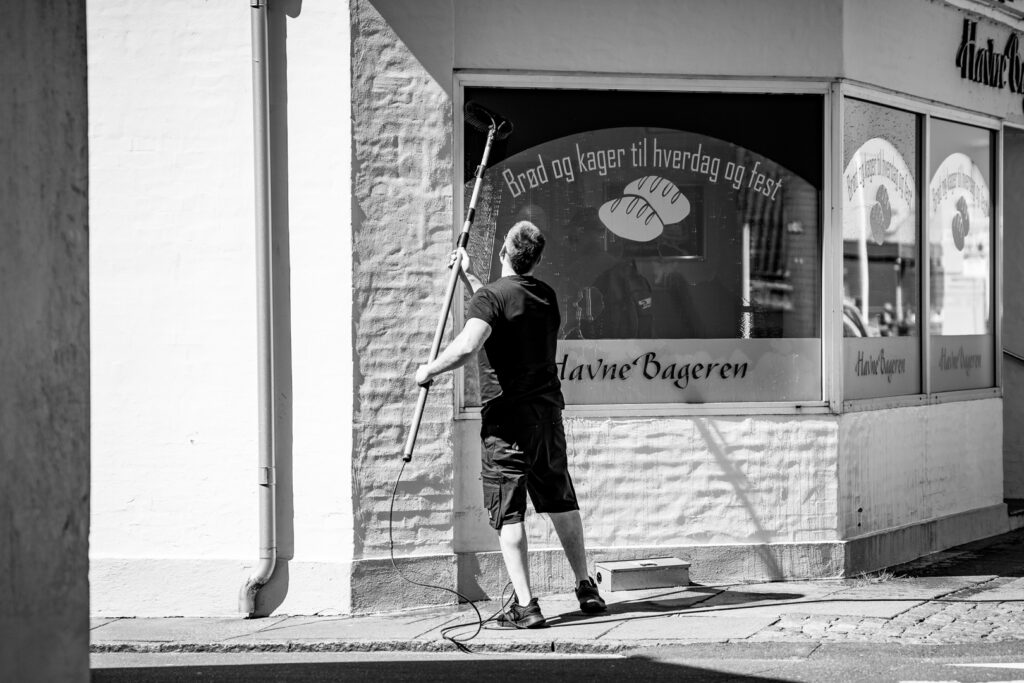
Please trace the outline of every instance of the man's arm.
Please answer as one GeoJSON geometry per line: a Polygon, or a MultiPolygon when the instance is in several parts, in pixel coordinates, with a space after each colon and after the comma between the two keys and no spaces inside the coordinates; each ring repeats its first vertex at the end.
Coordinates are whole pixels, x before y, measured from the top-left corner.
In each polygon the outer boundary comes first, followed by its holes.
{"type": "Polygon", "coordinates": [[[491,326],[479,318],[470,318],[466,323],[463,329],[449,345],[435,360],[426,364],[419,366],[415,375],[416,384],[424,385],[429,384],[436,376],[464,365],[474,354],[480,350],[491,333],[491,326]]]}

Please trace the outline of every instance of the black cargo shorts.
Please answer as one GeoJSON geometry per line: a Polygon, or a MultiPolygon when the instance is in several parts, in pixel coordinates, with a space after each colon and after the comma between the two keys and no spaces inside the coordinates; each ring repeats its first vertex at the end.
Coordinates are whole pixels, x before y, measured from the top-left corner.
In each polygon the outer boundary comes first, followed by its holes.
{"type": "Polygon", "coordinates": [[[560,412],[556,412],[552,418],[540,422],[522,423],[484,424],[481,433],[482,443],[482,476],[484,503],[492,528],[499,531],[505,523],[515,523],[524,521],[527,492],[535,510],[540,513],[566,512],[579,509],[572,481],[568,471],[564,431],[560,412]]]}

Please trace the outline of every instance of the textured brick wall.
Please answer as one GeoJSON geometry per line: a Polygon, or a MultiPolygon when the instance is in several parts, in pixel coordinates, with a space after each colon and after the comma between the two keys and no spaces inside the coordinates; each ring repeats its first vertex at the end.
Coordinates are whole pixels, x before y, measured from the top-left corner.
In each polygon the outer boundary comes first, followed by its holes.
{"type": "Polygon", "coordinates": [[[85,3],[43,0],[30,3],[6,3],[0,34],[0,233],[0,378],[0,584],[0,681],[85,681],[89,680],[87,552],[89,515],[89,377],[88,195],[85,3]]]}
{"type": "Polygon", "coordinates": [[[566,426],[573,466],[586,497],[588,536],[599,546],[718,544],[833,540],[835,536],[837,429],[833,419],[752,416],[744,417],[608,420],[571,419],[566,426]]]}
{"type": "MultiPolygon", "coordinates": [[[[836,420],[828,417],[752,416],[748,417],[612,418],[569,417],[565,420],[570,466],[581,505],[589,548],[829,541],[836,539],[838,430],[836,420]]],[[[482,508],[475,441],[478,423],[470,423],[458,430],[466,445],[465,478],[459,485],[457,546],[460,551],[492,550],[498,548],[482,508]]],[[[530,522],[531,548],[559,547],[552,527],[544,521],[530,522]]]]}
{"type": "MultiPolygon", "coordinates": [[[[431,78],[368,1],[355,0],[351,3],[352,61],[353,179],[355,404],[353,468],[353,505],[355,513],[355,559],[386,555],[388,505],[416,395],[410,372],[427,357],[447,277],[446,256],[452,245],[452,200],[451,103],[443,88],[431,78]]],[[[452,430],[452,384],[450,375],[435,384],[422,423],[416,453],[406,472],[396,505],[395,538],[397,554],[448,552],[451,544],[452,430]]]]}

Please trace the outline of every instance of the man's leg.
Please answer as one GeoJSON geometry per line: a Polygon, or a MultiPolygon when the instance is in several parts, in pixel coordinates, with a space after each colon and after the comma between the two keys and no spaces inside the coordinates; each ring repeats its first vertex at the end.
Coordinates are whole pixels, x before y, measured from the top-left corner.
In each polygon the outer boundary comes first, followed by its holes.
{"type": "Polygon", "coordinates": [[[516,593],[518,604],[527,605],[533,597],[530,585],[528,559],[528,543],[525,525],[521,522],[503,524],[499,533],[499,539],[505,566],[516,593]]]}
{"type": "Polygon", "coordinates": [[[569,512],[555,513],[549,513],[571,567],[575,575],[576,584],[575,593],[582,611],[588,613],[602,612],[606,610],[605,601],[601,598],[596,584],[589,578],[584,543],[582,522],[578,509],[569,512]]]}
{"type": "Polygon", "coordinates": [[[548,513],[553,524],[567,558],[574,573],[577,583],[589,578],[585,549],[582,520],[578,509],[569,512],[553,513],[548,513]]]}

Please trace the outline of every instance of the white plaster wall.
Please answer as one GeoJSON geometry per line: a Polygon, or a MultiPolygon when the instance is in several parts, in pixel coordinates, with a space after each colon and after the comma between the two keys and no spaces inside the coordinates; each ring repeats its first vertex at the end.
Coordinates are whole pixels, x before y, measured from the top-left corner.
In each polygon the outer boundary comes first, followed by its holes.
{"type": "Polygon", "coordinates": [[[545,0],[482,3],[469,0],[454,3],[455,62],[456,68],[526,69],[648,74],[774,76],[827,76],[836,74],[841,64],[841,44],[838,40],[843,0],[800,0],[685,2],[674,0],[636,0],[630,3],[613,0],[552,2],[545,0]]]}
{"type": "Polygon", "coordinates": [[[1020,95],[964,81],[954,63],[964,16],[979,20],[979,38],[992,36],[1000,50],[1012,27],[936,0],[786,0],[691,2],[668,0],[636,0],[632,2],[523,0],[516,2],[449,0],[372,0],[375,7],[422,64],[449,93],[451,68],[671,75],[845,78],[1024,123],[1020,95]]]}
{"type": "Polygon", "coordinates": [[[983,400],[847,414],[840,418],[839,502],[841,538],[847,539],[1001,504],[1003,499],[1002,478],[1002,399],[983,400]]]}
{"type": "MultiPolygon", "coordinates": [[[[99,614],[234,614],[238,592],[258,556],[256,484],[256,301],[250,19],[249,3],[188,1],[168,4],[105,0],[88,5],[91,166],[93,442],[92,570],[93,612],[99,614]],[[152,561],[172,560],[155,572],[152,561]]],[[[279,464],[279,549],[282,566],[292,563],[280,612],[309,609],[311,604],[347,608],[347,561],[351,556],[351,323],[349,166],[348,3],[308,3],[274,2],[272,39],[288,47],[271,58],[271,69],[287,69],[286,92],[275,89],[271,116],[288,119],[287,138],[274,140],[277,187],[275,191],[275,230],[288,229],[275,239],[276,277],[290,297],[290,323],[275,341],[292,349],[277,388],[279,450],[288,458],[279,464]],[[315,579],[297,581],[298,565],[319,567],[315,579]]]]}
{"type": "MultiPolygon", "coordinates": [[[[354,431],[353,502],[357,517],[354,556],[360,560],[388,558],[390,501],[418,391],[410,376],[416,366],[427,359],[447,280],[447,256],[453,245],[451,103],[443,88],[420,63],[367,0],[352,0],[353,99],[353,214],[355,318],[353,328],[357,381],[354,431]]],[[[395,505],[394,539],[396,555],[450,554],[452,539],[452,399],[450,375],[433,385],[423,418],[414,457],[404,472],[395,505]]],[[[394,593],[382,582],[378,588],[383,593],[394,593]]]]}
{"type": "Polygon", "coordinates": [[[433,76],[450,88],[450,68],[510,69],[650,74],[658,75],[835,76],[841,68],[841,34],[842,0],[801,0],[686,2],[675,0],[584,0],[520,0],[516,2],[465,0],[373,0],[372,4],[433,76]]]}
{"type": "Polygon", "coordinates": [[[989,87],[962,79],[954,57],[960,44],[963,18],[978,20],[978,44],[984,46],[986,38],[992,37],[999,52],[1012,31],[1009,27],[972,13],[931,0],[846,0],[843,5],[842,59],[844,77],[945,104],[1024,123],[1021,94],[989,87]]]}
{"type": "MultiPolygon", "coordinates": [[[[584,520],[588,549],[624,547],[811,542],[836,540],[838,431],[836,419],[787,416],[597,419],[569,415],[564,419],[570,467],[584,520]]],[[[479,421],[467,420],[458,428],[460,473],[456,511],[456,551],[497,550],[496,534],[489,528],[483,506],[480,478],[479,421]]],[[[559,547],[557,537],[545,517],[528,523],[532,548],[559,547]]]]}

